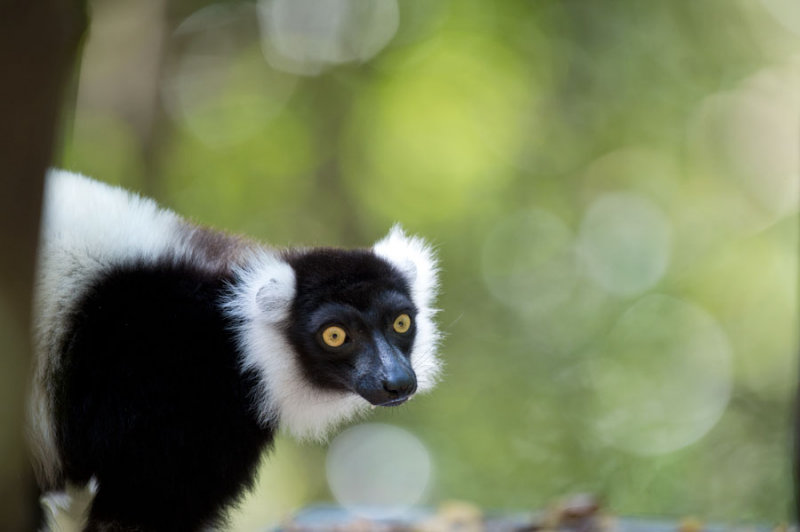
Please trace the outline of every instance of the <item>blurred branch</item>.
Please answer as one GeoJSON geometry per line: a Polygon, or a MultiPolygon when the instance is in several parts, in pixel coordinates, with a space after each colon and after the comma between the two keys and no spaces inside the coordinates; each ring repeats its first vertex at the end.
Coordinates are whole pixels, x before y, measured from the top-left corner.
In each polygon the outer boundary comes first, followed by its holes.
{"type": "Polygon", "coordinates": [[[0,182],[0,248],[4,250],[0,257],[0,339],[3,345],[3,367],[0,371],[0,491],[0,530],[33,530],[36,516],[35,490],[24,437],[25,392],[29,372],[31,297],[44,175],[51,160],[57,133],[62,98],[87,22],[85,1],[79,0],[3,0],[0,10],[0,77],[4,80],[0,87],[0,163],[3,167],[0,182]]]}
{"type": "MultiPolygon", "coordinates": [[[[332,225],[339,228],[341,242],[346,245],[363,245],[367,240],[359,214],[358,203],[353,197],[353,192],[344,180],[341,171],[341,150],[325,148],[325,158],[317,170],[315,177],[315,190],[322,192],[318,197],[327,199],[317,212],[327,214],[332,219],[332,225]],[[326,205],[335,205],[335,211],[327,212],[326,205]]],[[[325,110],[317,119],[316,126],[319,146],[327,146],[330,139],[337,139],[343,135],[344,121],[352,106],[353,95],[349,90],[343,91],[340,85],[329,76],[324,76],[319,82],[310,86],[316,102],[323,102],[317,107],[325,110]]]]}
{"type": "Polygon", "coordinates": [[[148,85],[148,91],[141,96],[144,102],[143,116],[146,117],[142,126],[138,128],[142,158],[144,163],[144,173],[142,177],[142,191],[148,196],[159,197],[161,191],[158,190],[161,168],[160,161],[162,148],[170,133],[170,124],[165,114],[161,103],[160,88],[160,82],[163,72],[167,50],[167,43],[170,25],[166,0],[156,0],[154,4],[158,20],[151,21],[154,42],[147,48],[151,55],[150,60],[155,66],[151,69],[150,73],[153,78],[148,85]]]}

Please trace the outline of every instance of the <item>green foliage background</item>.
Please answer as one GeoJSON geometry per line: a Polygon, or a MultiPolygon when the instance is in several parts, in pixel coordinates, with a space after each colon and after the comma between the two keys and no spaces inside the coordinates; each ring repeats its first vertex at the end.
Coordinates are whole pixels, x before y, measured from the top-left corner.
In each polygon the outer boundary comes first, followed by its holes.
{"type": "MultiPolygon", "coordinates": [[[[333,66],[312,77],[274,70],[262,56],[253,4],[111,0],[96,4],[71,127],[64,141],[61,166],[146,193],[191,219],[281,246],[293,244],[368,246],[397,221],[436,244],[442,264],[441,324],[446,375],[436,391],[397,411],[378,413],[375,418],[410,429],[429,449],[437,472],[426,503],[459,498],[497,509],[533,509],[569,492],[597,492],[616,513],[675,516],[691,514],[714,520],[775,522],[787,519],[791,505],[790,431],[797,372],[797,217],[800,9],[782,0],[658,0],[554,1],[400,0],[398,32],[382,51],[367,61],[333,66]],[[215,65],[194,78],[181,69],[198,57],[215,65]],[[183,22],[201,8],[206,26],[183,22]],[[175,90],[189,107],[176,113],[175,90]]],[[[248,530],[279,519],[302,505],[331,498],[324,477],[324,446],[281,439],[263,470],[258,488],[233,517],[236,529],[248,530]]]]}

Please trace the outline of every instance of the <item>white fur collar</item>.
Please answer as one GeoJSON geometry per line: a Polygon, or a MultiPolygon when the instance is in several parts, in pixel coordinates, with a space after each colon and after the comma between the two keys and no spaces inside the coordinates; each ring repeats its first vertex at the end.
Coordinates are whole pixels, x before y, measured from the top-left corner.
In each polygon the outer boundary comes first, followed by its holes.
{"type": "MultiPolygon", "coordinates": [[[[307,382],[283,330],[295,292],[295,275],[290,265],[274,252],[263,249],[246,258],[242,266],[235,270],[236,282],[226,302],[225,309],[236,322],[239,345],[243,355],[243,369],[256,371],[261,381],[258,413],[261,423],[276,423],[299,439],[323,439],[332,428],[368,409],[369,403],[355,394],[320,390],[307,382]]],[[[419,392],[429,391],[436,382],[440,369],[436,352],[440,336],[433,320],[436,311],[430,307],[437,290],[437,267],[433,252],[421,239],[407,236],[399,226],[395,226],[385,238],[374,245],[373,251],[399,269],[408,280],[417,310],[417,334],[411,356],[412,367],[416,371],[419,392]]]]}

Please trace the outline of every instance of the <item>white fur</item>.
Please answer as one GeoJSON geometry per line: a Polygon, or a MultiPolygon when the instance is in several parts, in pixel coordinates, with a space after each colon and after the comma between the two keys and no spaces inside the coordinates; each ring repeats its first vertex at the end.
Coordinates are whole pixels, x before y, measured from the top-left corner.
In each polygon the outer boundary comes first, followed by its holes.
{"type": "MultiPolygon", "coordinates": [[[[67,317],[82,294],[108,267],[135,261],[149,263],[169,258],[176,261],[203,262],[203,254],[191,245],[192,227],[171,211],[159,208],[155,202],[75,174],[53,170],[47,178],[36,296],[36,370],[30,412],[34,453],[39,463],[39,475],[42,486],[53,486],[61,473],[53,430],[50,377],[59,367],[57,347],[61,344],[67,317]]],[[[332,427],[368,409],[370,403],[355,394],[320,390],[306,380],[291,346],[286,342],[284,329],[295,293],[295,276],[292,267],[272,249],[242,244],[231,266],[235,279],[223,304],[224,311],[233,319],[241,354],[242,371],[254,370],[260,379],[259,394],[254,400],[261,423],[276,423],[296,437],[322,439],[332,427]]],[[[428,391],[435,383],[441,367],[436,352],[439,335],[433,320],[436,311],[431,306],[437,290],[437,265],[432,249],[419,238],[407,236],[398,225],[373,247],[374,253],[393,264],[408,280],[417,310],[417,334],[410,358],[421,391],[428,391]]]]}
{"type": "Polygon", "coordinates": [[[39,499],[44,511],[44,527],[41,532],[81,530],[85,527],[90,505],[93,498],[97,493],[99,484],[95,477],[91,477],[86,486],[78,486],[70,484],[66,484],[63,490],[48,492],[39,499]]]}
{"type": "Polygon", "coordinates": [[[441,363],[437,355],[440,334],[433,320],[437,311],[432,305],[438,291],[438,265],[433,249],[420,238],[406,235],[400,225],[395,225],[386,237],[376,243],[373,247],[374,253],[388,261],[405,274],[409,281],[413,301],[418,311],[416,322],[417,332],[411,355],[411,364],[417,376],[419,393],[429,391],[436,383],[441,370],[441,363]]]}
{"type": "MultiPolygon", "coordinates": [[[[262,396],[258,398],[259,414],[262,423],[275,423],[299,439],[323,439],[332,428],[367,410],[370,406],[366,400],[351,393],[320,390],[309,383],[285,338],[282,328],[295,293],[295,279],[293,269],[272,252],[262,251],[245,260],[245,265],[236,271],[237,280],[226,304],[226,309],[237,323],[238,339],[245,369],[254,369],[260,375],[262,396]]],[[[399,226],[395,226],[385,238],[374,245],[373,252],[397,267],[408,278],[413,300],[418,309],[416,337],[411,356],[412,367],[417,375],[419,392],[429,391],[435,384],[441,367],[436,354],[439,335],[433,320],[436,311],[431,307],[437,288],[437,267],[433,252],[421,239],[407,236],[399,226]]]]}
{"type": "Polygon", "coordinates": [[[155,202],[73,173],[51,169],[46,178],[35,302],[35,355],[34,383],[29,410],[32,443],[40,481],[45,486],[51,486],[57,478],[60,468],[54,437],[48,378],[59,367],[58,349],[65,331],[66,316],[73,311],[76,302],[92,282],[109,266],[137,259],[147,262],[169,254],[184,252],[176,243],[181,220],[176,214],[158,207],[155,202]]]}
{"type": "Polygon", "coordinates": [[[237,280],[226,304],[226,310],[236,320],[240,350],[243,354],[243,368],[256,370],[262,383],[259,388],[262,394],[257,400],[259,416],[262,423],[276,423],[299,439],[322,439],[331,427],[350,418],[369,404],[364,400],[352,394],[320,390],[307,382],[291,347],[287,342],[282,328],[295,294],[295,278],[293,268],[270,251],[261,251],[252,255],[236,272],[237,280]]]}

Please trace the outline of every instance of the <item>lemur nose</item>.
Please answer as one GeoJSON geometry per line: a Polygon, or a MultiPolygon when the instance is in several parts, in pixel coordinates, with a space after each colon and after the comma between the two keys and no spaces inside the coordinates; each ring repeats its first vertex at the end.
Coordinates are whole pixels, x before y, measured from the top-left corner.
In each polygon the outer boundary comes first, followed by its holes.
{"type": "Polygon", "coordinates": [[[400,397],[408,396],[412,394],[416,391],[417,384],[415,375],[410,371],[403,368],[399,368],[391,372],[382,382],[385,391],[393,395],[400,397]]]}

